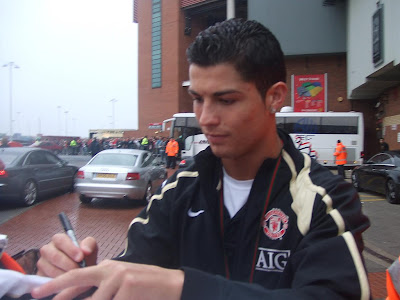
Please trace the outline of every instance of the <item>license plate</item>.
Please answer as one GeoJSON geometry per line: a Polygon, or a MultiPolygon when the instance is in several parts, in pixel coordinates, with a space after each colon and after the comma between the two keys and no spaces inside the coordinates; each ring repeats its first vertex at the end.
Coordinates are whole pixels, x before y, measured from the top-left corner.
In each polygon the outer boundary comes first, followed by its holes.
{"type": "Polygon", "coordinates": [[[96,176],[96,178],[102,178],[111,179],[115,179],[117,175],[118,174],[112,173],[97,173],[96,176]]]}

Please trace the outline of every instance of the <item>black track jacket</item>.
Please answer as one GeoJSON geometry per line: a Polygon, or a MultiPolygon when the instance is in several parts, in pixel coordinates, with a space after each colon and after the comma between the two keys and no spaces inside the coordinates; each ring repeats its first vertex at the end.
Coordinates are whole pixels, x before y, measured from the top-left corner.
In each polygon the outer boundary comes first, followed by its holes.
{"type": "Polygon", "coordinates": [[[363,249],[362,232],[369,228],[369,220],[362,212],[358,195],[351,185],[296,149],[288,135],[279,130],[284,146],[280,158],[265,160],[257,173],[247,202],[231,220],[226,209],[221,203],[222,175],[221,161],[208,148],[197,155],[194,164],[175,173],[152,199],[148,205],[130,224],[126,249],[117,260],[156,265],[167,268],[181,268],[186,272],[182,296],[183,300],[214,299],[371,299],[366,270],[361,253],[363,249]]]}

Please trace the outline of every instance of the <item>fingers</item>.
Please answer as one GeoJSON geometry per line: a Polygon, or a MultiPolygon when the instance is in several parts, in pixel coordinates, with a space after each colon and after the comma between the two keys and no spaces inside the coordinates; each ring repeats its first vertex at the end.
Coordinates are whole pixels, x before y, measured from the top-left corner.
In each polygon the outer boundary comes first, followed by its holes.
{"type": "Polygon", "coordinates": [[[98,279],[96,275],[96,266],[86,268],[74,269],[59,276],[45,284],[32,290],[31,295],[35,298],[39,299],[42,298],[62,292],[53,299],[71,299],[85,291],[89,288],[97,285],[96,283],[98,279]]]}
{"type": "Polygon", "coordinates": [[[37,263],[38,271],[38,275],[53,277],[59,276],[65,272],[72,269],[77,268],[77,264],[75,260],[70,257],[74,257],[80,261],[79,258],[82,257],[83,259],[83,253],[74,245],[72,243],[66,235],[58,234],[53,237],[51,242],[40,249],[40,253],[41,257],[37,263]],[[69,242],[73,245],[68,245],[69,242]]]}
{"type": "Polygon", "coordinates": [[[96,240],[92,237],[86,237],[80,244],[81,249],[83,252],[87,266],[91,266],[96,264],[97,261],[98,247],[96,240]]]}
{"type": "Polygon", "coordinates": [[[65,234],[55,234],[50,243],[42,247],[40,250],[41,257],[37,263],[38,270],[37,274],[42,276],[55,277],[65,273],[66,271],[78,268],[78,262],[82,261],[85,257],[87,261],[87,265],[92,265],[96,264],[98,248],[95,239],[88,237],[81,242],[81,248],[75,246],[69,237],[65,234]]]}
{"type": "Polygon", "coordinates": [[[72,287],[74,288],[69,288],[64,290],[51,299],[55,300],[72,299],[83,299],[82,296],[90,296],[90,294],[88,295],[82,294],[89,291],[90,293],[90,287],[72,287]]]}
{"type": "Polygon", "coordinates": [[[180,270],[172,270],[154,266],[122,262],[114,261],[103,261],[100,265],[72,270],[33,290],[31,295],[35,298],[43,298],[61,292],[53,299],[57,300],[72,299],[89,287],[98,287],[97,291],[89,298],[94,299],[152,299],[177,300],[181,298],[182,289],[184,280],[184,273],[180,270]]]}

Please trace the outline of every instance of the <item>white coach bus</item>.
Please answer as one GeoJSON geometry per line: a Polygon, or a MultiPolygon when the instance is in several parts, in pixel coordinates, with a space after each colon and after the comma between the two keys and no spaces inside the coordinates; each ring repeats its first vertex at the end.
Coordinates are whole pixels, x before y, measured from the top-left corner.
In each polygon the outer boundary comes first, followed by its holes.
{"type": "Polygon", "coordinates": [[[317,159],[319,163],[328,167],[336,166],[333,154],[336,148],[337,140],[340,140],[347,149],[347,162],[346,166],[351,167],[362,164],[364,151],[364,126],[363,113],[357,112],[278,112],[276,116],[277,127],[282,129],[289,133],[298,148],[302,151],[317,159]]]}
{"type": "MultiPolygon", "coordinates": [[[[364,147],[364,127],[363,114],[358,112],[279,112],[276,115],[277,127],[286,131],[291,137],[299,150],[306,153],[317,160],[321,164],[331,168],[336,166],[333,154],[336,147],[337,140],[341,140],[346,147],[348,155],[346,166],[351,167],[362,164],[364,147]]],[[[184,148],[181,151],[181,157],[184,159],[195,155],[208,146],[208,142],[201,130],[194,113],[175,113],[172,118],[163,122],[163,132],[169,127],[169,136],[177,139],[182,138],[184,148]]]]}

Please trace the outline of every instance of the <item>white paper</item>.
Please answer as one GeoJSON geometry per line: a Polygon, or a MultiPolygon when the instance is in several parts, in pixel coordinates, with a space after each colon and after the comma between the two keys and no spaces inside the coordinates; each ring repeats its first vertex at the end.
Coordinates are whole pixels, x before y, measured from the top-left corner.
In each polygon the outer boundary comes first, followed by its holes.
{"type": "Polygon", "coordinates": [[[0,298],[6,295],[15,298],[19,297],[25,294],[29,294],[33,288],[40,286],[46,283],[53,278],[44,277],[35,275],[26,275],[19,272],[10,270],[0,269],[0,298]]]}

